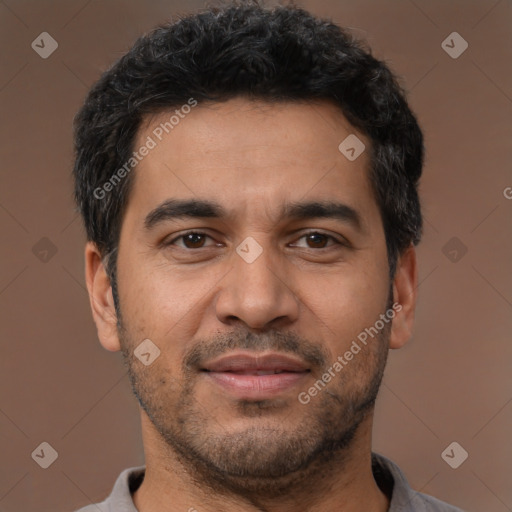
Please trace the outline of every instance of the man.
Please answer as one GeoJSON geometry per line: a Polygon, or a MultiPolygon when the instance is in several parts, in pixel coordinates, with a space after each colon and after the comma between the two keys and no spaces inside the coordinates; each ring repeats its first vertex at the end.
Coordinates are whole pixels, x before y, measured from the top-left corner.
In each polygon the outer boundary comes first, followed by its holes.
{"type": "Polygon", "coordinates": [[[389,350],[403,346],[411,336],[417,287],[415,246],[420,240],[422,222],[417,187],[423,163],[423,136],[391,71],[340,28],[295,7],[265,8],[256,4],[236,4],[191,15],[142,37],[94,86],[76,120],[76,197],[87,228],[86,281],[100,342],[109,351],[121,350],[140,406],[146,465],[123,471],[106,501],[81,510],[122,512],[342,510],[346,512],[457,511],[455,507],[413,491],[395,463],[371,451],[373,409],[389,350]]]}

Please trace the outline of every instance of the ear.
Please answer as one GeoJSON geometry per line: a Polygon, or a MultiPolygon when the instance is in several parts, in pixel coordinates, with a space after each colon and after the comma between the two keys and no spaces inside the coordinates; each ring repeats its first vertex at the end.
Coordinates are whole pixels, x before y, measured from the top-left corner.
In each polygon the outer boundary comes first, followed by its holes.
{"type": "Polygon", "coordinates": [[[389,346],[392,349],[401,348],[411,337],[413,328],[415,308],[416,304],[417,274],[416,252],[414,246],[410,245],[399,257],[395,274],[393,281],[393,303],[398,305],[394,308],[396,313],[392,323],[389,346]]]}
{"type": "Polygon", "coordinates": [[[97,329],[98,335],[100,342],[105,349],[113,352],[121,349],[117,331],[117,318],[114,303],[111,284],[99,251],[94,243],[88,242],[85,248],[85,266],[86,282],[93,316],[97,329]]]}

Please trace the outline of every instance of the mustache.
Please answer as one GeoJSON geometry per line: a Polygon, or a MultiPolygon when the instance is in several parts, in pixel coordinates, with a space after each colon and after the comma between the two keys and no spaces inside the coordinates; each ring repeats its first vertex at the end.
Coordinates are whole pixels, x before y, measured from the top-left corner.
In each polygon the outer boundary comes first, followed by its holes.
{"type": "Polygon", "coordinates": [[[197,371],[201,369],[207,361],[237,349],[242,349],[254,351],[272,350],[278,352],[291,354],[304,360],[308,365],[315,369],[320,369],[326,367],[329,356],[328,352],[318,344],[312,343],[291,332],[285,332],[274,330],[259,334],[240,329],[235,331],[226,333],[219,333],[209,340],[200,341],[189,350],[184,358],[183,364],[186,372],[197,371]]]}

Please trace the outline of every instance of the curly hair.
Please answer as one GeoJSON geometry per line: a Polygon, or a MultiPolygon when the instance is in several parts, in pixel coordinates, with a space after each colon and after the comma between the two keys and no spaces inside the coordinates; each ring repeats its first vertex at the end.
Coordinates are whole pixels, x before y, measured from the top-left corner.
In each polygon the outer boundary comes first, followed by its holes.
{"type": "Polygon", "coordinates": [[[99,199],[95,193],[131,156],[136,134],[145,115],[169,111],[186,103],[192,97],[198,102],[222,102],[238,96],[272,102],[287,102],[325,99],[337,105],[350,123],[370,139],[370,179],[382,219],[386,238],[390,278],[394,276],[398,257],[410,245],[419,243],[422,229],[422,218],[417,190],[423,164],[423,135],[398,80],[383,61],[374,58],[364,43],[356,39],[346,30],[328,20],[320,19],[293,5],[269,8],[256,1],[212,7],[158,27],[138,39],[130,50],[105,72],[92,88],[75,119],[75,197],[84,222],[88,240],[95,243],[103,257],[107,257],[107,272],[115,285],[115,271],[121,224],[133,181],[133,173],[126,175],[113,192],[99,199]]]}

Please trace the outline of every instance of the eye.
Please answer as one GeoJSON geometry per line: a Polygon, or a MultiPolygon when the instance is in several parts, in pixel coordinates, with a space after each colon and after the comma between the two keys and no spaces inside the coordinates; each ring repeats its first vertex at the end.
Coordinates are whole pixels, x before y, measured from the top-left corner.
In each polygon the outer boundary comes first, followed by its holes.
{"type": "Polygon", "coordinates": [[[205,233],[194,231],[190,231],[179,236],[170,241],[165,243],[165,245],[176,245],[179,247],[186,249],[199,249],[205,247],[205,239],[213,239],[205,233]],[[182,241],[182,244],[177,244],[176,241],[182,241]]]}
{"type": "MultiPolygon", "coordinates": [[[[330,235],[316,231],[311,231],[301,236],[298,240],[305,240],[305,245],[291,244],[291,246],[309,249],[327,249],[334,245],[338,245],[343,246],[347,244],[330,235]]],[[[205,233],[196,231],[189,231],[178,236],[168,242],[164,242],[165,247],[173,245],[185,249],[198,249],[210,247],[213,245],[206,245],[206,239],[214,240],[210,236],[205,233]]],[[[220,244],[212,244],[216,246],[220,244]]]]}
{"type": "MultiPolygon", "coordinates": [[[[346,245],[334,237],[317,231],[313,231],[303,235],[299,240],[305,239],[307,246],[298,246],[313,249],[323,249],[331,246],[327,245],[329,241],[333,241],[335,245],[346,245]]],[[[294,247],[299,245],[293,244],[294,247]]]]}

